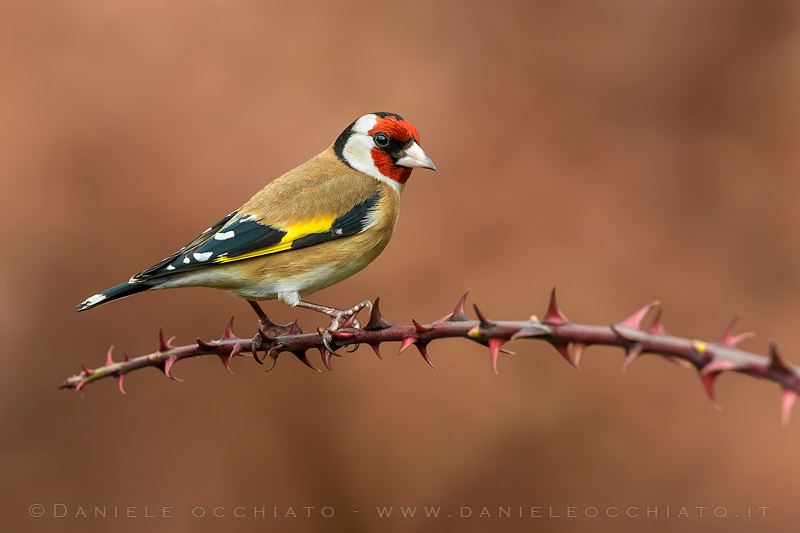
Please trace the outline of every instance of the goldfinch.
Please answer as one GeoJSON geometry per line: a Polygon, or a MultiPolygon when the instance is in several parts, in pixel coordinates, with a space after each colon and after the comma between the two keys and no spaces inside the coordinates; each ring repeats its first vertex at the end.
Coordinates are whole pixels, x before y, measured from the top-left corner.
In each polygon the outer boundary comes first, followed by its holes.
{"type": "Polygon", "coordinates": [[[413,168],[437,169],[420,146],[418,130],[410,123],[394,113],[376,112],[359,117],[323,152],[271,182],[238,209],[225,217],[178,251],[123,283],[90,297],[76,307],[77,312],[87,310],[110,301],[148,290],[198,286],[227,290],[250,302],[277,299],[291,306],[299,306],[325,313],[333,319],[328,330],[337,328],[343,319],[370,305],[367,299],[347,311],[303,301],[306,296],[343,280],[363,269],[379,255],[387,245],[397,222],[401,194],[413,168]]]}

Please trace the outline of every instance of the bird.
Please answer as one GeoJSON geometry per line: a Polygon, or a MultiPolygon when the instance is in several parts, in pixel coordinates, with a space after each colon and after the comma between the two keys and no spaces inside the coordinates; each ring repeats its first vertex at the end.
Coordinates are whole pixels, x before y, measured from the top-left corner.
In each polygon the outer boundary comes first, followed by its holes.
{"type": "Polygon", "coordinates": [[[386,247],[397,224],[401,194],[414,168],[436,170],[434,163],[421,148],[419,133],[413,124],[394,113],[376,112],[363,115],[350,124],[327,149],[269,183],[239,208],[227,215],[179,250],[150,267],[132,276],[128,281],[91,296],[77,306],[76,311],[84,311],[115,300],[146,291],[184,287],[208,287],[225,290],[247,301],[256,309],[258,301],[277,299],[290,306],[310,309],[326,314],[332,320],[325,331],[329,347],[330,332],[371,304],[367,299],[345,310],[308,302],[305,297],[350,277],[370,264],[386,247]]]}

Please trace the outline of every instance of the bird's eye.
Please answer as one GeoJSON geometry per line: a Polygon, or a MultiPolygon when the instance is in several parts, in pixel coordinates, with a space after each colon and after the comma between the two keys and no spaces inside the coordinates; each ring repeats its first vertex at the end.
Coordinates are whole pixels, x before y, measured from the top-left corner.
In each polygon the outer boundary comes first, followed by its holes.
{"type": "Polygon", "coordinates": [[[373,138],[376,146],[380,148],[386,148],[389,144],[389,138],[386,134],[382,132],[377,132],[373,138]]]}

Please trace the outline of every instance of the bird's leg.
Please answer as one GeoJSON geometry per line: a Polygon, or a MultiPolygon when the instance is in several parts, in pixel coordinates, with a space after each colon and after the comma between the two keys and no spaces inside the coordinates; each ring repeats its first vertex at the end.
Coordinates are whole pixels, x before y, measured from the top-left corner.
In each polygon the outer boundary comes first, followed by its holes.
{"type": "Polygon", "coordinates": [[[366,308],[371,311],[373,303],[369,300],[363,300],[352,307],[345,310],[334,308],[300,300],[296,306],[316,311],[325,314],[331,318],[330,324],[322,333],[323,343],[330,353],[335,353],[335,350],[331,347],[332,336],[330,332],[337,329],[350,318],[353,317],[352,323],[355,328],[360,328],[360,324],[355,317],[360,311],[366,308]]]}

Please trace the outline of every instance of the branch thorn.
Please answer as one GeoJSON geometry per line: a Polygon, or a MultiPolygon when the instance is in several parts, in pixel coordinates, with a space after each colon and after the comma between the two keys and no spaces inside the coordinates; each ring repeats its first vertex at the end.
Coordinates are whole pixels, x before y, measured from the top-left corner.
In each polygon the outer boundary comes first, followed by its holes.
{"type": "Polygon", "coordinates": [[[435,369],[437,368],[432,362],[428,355],[427,348],[428,343],[426,341],[425,343],[421,342],[416,342],[418,343],[414,343],[416,347],[420,353],[423,358],[429,366],[435,369]]]}
{"type": "Polygon", "coordinates": [[[575,364],[570,355],[568,342],[563,342],[549,341],[550,343],[562,357],[562,358],[572,366],[576,368],[578,367],[575,364]]]}
{"type": "Polygon", "coordinates": [[[548,305],[548,309],[542,322],[549,324],[560,324],[567,323],[568,320],[559,307],[556,298],[556,288],[554,287],[551,292],[550,300],[548,305]]]}
{"type": "Polygon", "coordinates": [[[782,421],[783,425],[788,425],[790,418],[792,409],[795,404],[798,395],[796,391],[787,389],[782,390],[782,421]]]}
{"type": "Polygon", "coordinates": [[[416,332],[419,334],[428,332],[433,330],[434,328],[432,327],[423,325],[418,322],[414,319],[412,319],[412,323],[414,327],[416,332]]]}
{"type": "Polygon", "coordinates": [[[622,372],[626,373],[628,368],[642,353],[643,347],[641,343],[635,343],[626,350],[625,356],[622,367],[622,372]]]}
{"type": "Polygon", "coordinates": [[[662,320],[662,307],[658,306],[656,310],[652,321],[650,325],[647,330],[648,333],[652,335],[666,335],[666,331],[663,325],[662,320]]]}
{"type": "Polygon", "coordinates": [[[159,330],[159,352],[166,352],[170,350],[172,340],[176,337],[172,337],[168,340],[165,340],[163,332],[163,326],[159,330]]]}
{"type": "Polygon", "coordinates": [[[497,364],[500,350],[505,341],[500,338],[493,337],[488,339],[488,343],[490,350],[490,355],[492,368],[495,374],[498,374],[497,364]]]}
{"type": "Polygon", "coordinates": [[[226,340],[235,338],[236,337],[232,330],[234,318],[234,316],[232,316],[225,329],[222,336],[222,340],[226,340]]]}
{"type": "Polygon", "coordinates": [[[174,364],[177,360],[177,356],[168,356],[163,362],[162,370],[166,376],[178,382],[182,382],[183,380],[172,375],[171,370],[174,364]]]}
{"type": "Polygon", "coordinates": [[[573,355],[572,357],[573,363],[576,369],[580,370],[580,363],[583,351],[589,345],[584,343],[575,342],[573,345],[573,355]]]}
{"type": "Polygon", "coordinates": [[[380,297],[377,297],[372,307],[369,320],[364,329],[368,331],[373,331],[387,329],[394,325],[383,318],[380,311],[380,297]]]}
{"type": "Polygon", "coordinates": [[[747,332],[733,336],[733,330],[739,317],[734,316],[725,328],[720,338],[719,344],[726,347],[735,347],[737,344],[746,339],[754,336],[753,332],[747,332]]]}
{"type": "Polygon", "coordinates": [[[783,360],[779,355],[777,349],[777,347],[774,343],[770,345],[769,358],[769,368],[770,370],[780,374],[791,374],[793,373],[791,369],[783,360]]]}
{"type": "Polygon", "coordinates": [[[317,372],[322,372],[311,364],[306,354],[306,350],[300,350],[290,352],[299,360],[305,365],[317,372]]]}
{"type": "Polygon", "coordinates": [[[478,307],[477,304],[473,304],[473,307],[478,318],[480,322],[480,328],[485,329],[495,327],[496,323],[489,320],[485,317],[478,307]]]}
{"type": "Polygon", "coordinates": [[[373,343],[375,344],[369,344],[370,348],[371,347],[378,359],[383,360],[383,358],[379,348],[379,344],[377,343],[373,343]]]}
{"type": "Polygon", "coordinates": [[[401,343],[401,345],[398,351],[398,355],[399,355],[412,344],[416,343],[417,342],[417,338],[413,337],[404,337],[401,343]]]}
{"type": "Polygon", "coordinates": [[[660,301],[653,301],[640,309],[624,320],[616,324],[619,326],[626,327],[632,329],[639,329],[643,319],[652,308],[660,305],[660,301]]]}
{"type": "Polygon", "coordinates": [[[468,289],[461,297],[457,303],[455,308],[453,312],[448,319],[449,322],[458,322],[469,321],[470,319],[467,315],[465,310],[466,302],[467,297],[470,291],[468,289]]]}

